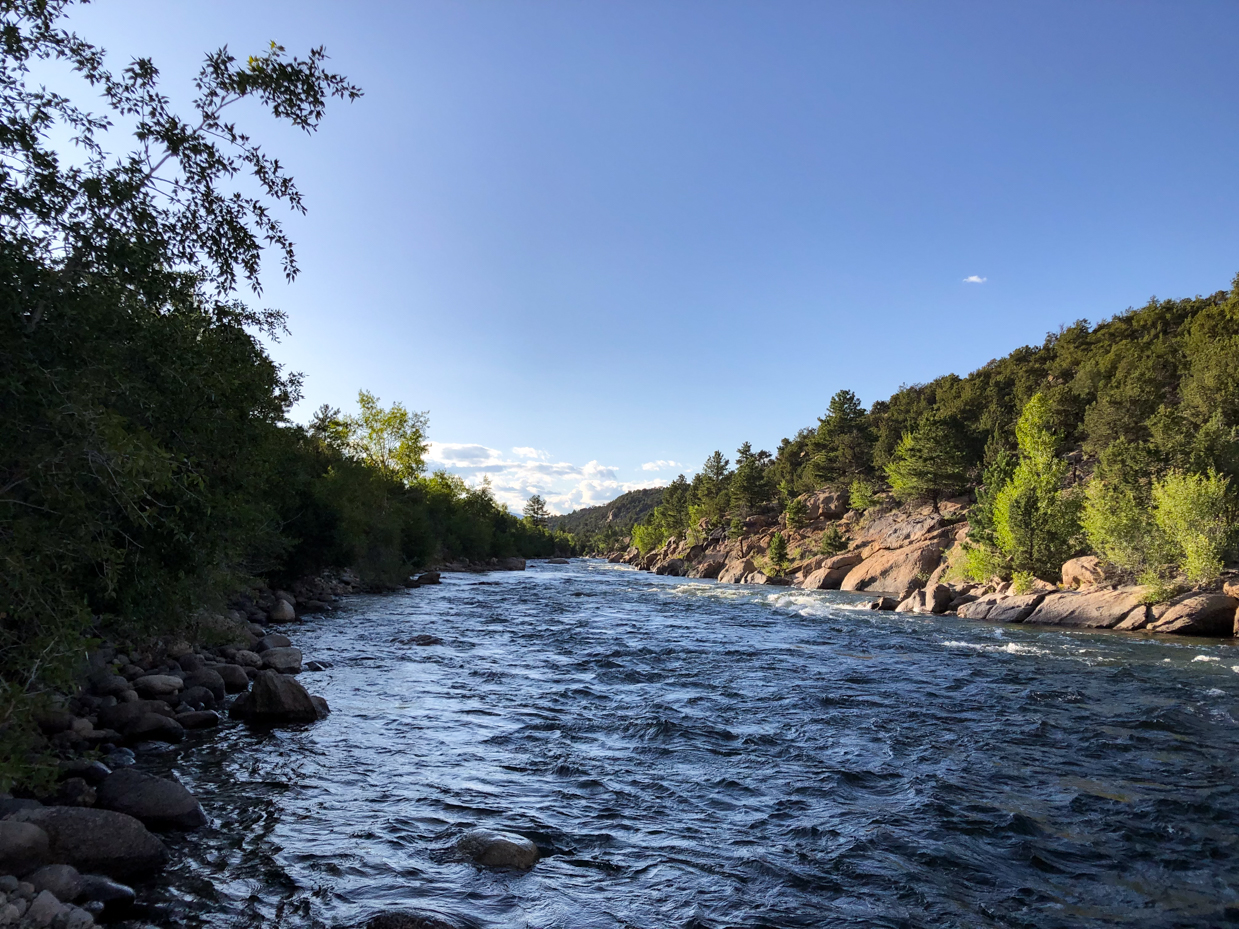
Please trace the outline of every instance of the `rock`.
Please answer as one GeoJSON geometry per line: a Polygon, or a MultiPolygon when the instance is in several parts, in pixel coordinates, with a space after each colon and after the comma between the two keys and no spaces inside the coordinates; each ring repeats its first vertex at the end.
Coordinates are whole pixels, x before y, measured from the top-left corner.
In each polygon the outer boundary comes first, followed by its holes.
{"type": "Polygon", "coordinates": [[[89,685],[92,692],[100,696],[113,696],[118,697],[126,691],[132,689],[127,679],[114,673],[109,668],[93,672],[89,677],[89,685]]]}
{"type": "Polygon", "coordinates": [[[1239,607],[1239,600],[1224,594],[1214,593],[1193,593],[1178,597],[1167,604],[1161,604],[1153,608],[1153,619],[1144,627],[1146,631],[1165,634],[1229,637],[1234,633],[1236,612],[1239,607]]]}
{"type": "Polygon", "coordinates": [[[180,714],[175,719],[185,730],[195,730],[218,727],[220,720],[219,714],[213,710],[200,710],[180,714]]]}
{"type": "Polygon", "coordinates": [[[125,768],[114,773],[99,786],[97,803],[100,807],[133,816],[150,828],[164,829],[191,830],[205,824],[207,819],[197,799],[184,787],[176,781],[125,768]]]}
{"type": "Polygon", "coordinates": [[[183,672],[190,674],[203,670],[205,667],[205,662],[199,655],[191,653],[182,656],[177,659],[177,663],[183,672]]]}
{"type": "Polygon", "coordinates": [[[25,880],[32,884],[37,891],[49,891],[61,901],[70,902],[76,900],[82,891],[82,877],[74,867],[64,864],[51,864],[41,867],[25,876],[25,880]]]}
{"type": "Polygon", "coordinates": [[[127,726],[122,730],[126,740],[132,743],[148,741],[181,742],[184,737],[184,729],[175,719],[155,713],[146,713],[127,726]]]}
{"type": "Polygon", "coordinates": [[[509,571],[526,571],[526,559],[519,557],[508,557],[499,559],[496,566],[498,570],[509,571]]]}
{"type": "Polygon", "coordinates": [[[272,592],[277,599],[286,602],[291,606],[296,607],[298,602],[296,597],[290,592],[282,590],[276,590],[272,592]]]}
{"type": "MultiPolygon", "coordinates": [[[[49,836],[43,829],[31,823],[8,820],[0,820],[0,872],[22,875],[48,860],[50,844],[49,836]]],[[[24,812],[18,809],[17,814],[24,812]]]]}
{"type": "Polygon", "coordinates": [[[1062,586],[1067,589],[1072,589],[1095,586],[1105,581],[1105,574],[1097,557],[1089,555],[1070,559],[1062,565],[1062,586]]]}
{"type": "Polygon", "coordinates": [[[299,648],[292,647],[285,648],[271,648],[261,653],[264,667],[278,672],[282,674],[295,674],[301,672],[302,662],[302,654],[299,648]]]}
{"type": "Polygon", "coordinates": [[[841,590],[866,591],[870,590],[887,593],[902,601],[921,584],[920,578],[928,575],[937,565],[946,546],[946,540],[937,539],[896,549],[878,551],[851,569],[841,583],[841,590]]]}
{"type": "Polygon", "coordinates": [[[134,890],[128,886],[102,875],[92,874],[87,874],[80,877],[81,886],[80,899],[86,901],[104,903],[117,903],[126,904],[134,902],[136,896],[134,890]]]}
{"type": "MultiPolygon", "coordinates": [[[[62,908],[61,915],[63,922],[62,929],[89,929],[95,925],[95,919],[89,911],[72,905],[66,905],[62,908]]],[[[61,929],[61,922],[54,923],[53,929],[61,929]]]]}
{"type": "Polygon", "coordinates": [[[712,579],[717,579],[725,566],[725,562],[720,559],[709,559],[693,566],[689,571],[688,576],[693,578],[712,579]]]}
{"type": "Polygon", "coordinates": [[[654,573],[663,576],[683,577],[687,576],[689,569],[687,562],[682,559],[677,558],[673,558],[659,564],[655,569],[654,573]]]}
{"type": "Polygon", "coordinates": [[[237,698],[232,705],[234,714],[254,723],[270,725],[313,722],[319,719],[319,710],[309,694],[293,677],[270,670],[260,671],[255,679],[250,692],[237,698]]]}
{"type": "Polygon", "coordinates": [[[192,687],[187,689],[180,694],[180,703],[198,710],[214,707],[217,702],[213,692],[205,687],[192,687]]]}
{"type": "Polygon", "coordinates": [[[182,679],[171,675],[157,674],[148,674],[133,680],[133,689],[142,697],[148,698],[168,696],[178,693],[184,686],[182,679]]]}
{"type": "Polygon", "coordinates": [[[624,553],[618,552],[613,552],[608,555],[606,559],[608,563],[622,563],[624,559],[624,553]]]}
{"type": "Polygon", "coordinates": [[[806,590],[832,590],[839,589],[843,581],[850,572],[853,565],[846,565],[834,567],[829,567],[825,565],[816,569],[806,577],[801,585],[806,590]]]}
{"type": "Polygon", "coordinates": [[[249,679],[243,668],[236,664],[221,664],[212,669],[222,679],[226,694],[238,693],[247,690],[249,685],[249,679]]]}
{"type": "Polygon", "coordinates": [[[241,649],[237,651],[235,658],[235,663],[240,666],[244,667],[261,668],[263,659],[259,654],[247,649],[241,649]]]}
{"type": "Polygon", "coordinates": [[[93,806],[96,799],[96,790],[82,778],[78,777],[71,777],[62,782],[57,789],[54,800],[55,805],[72,806],[93,806]]]}
{"type": "Polygon", "coordinates": [[[81,872],[98,872],[117,878],[144,876],[163,869],[168,860],[167,848],[136,819],[122,813],[101,809],[66,807],[46,807],[40,809],[24,810],[14,814],[10,821],[27,822],[44,829],[50,840],[49,857],[53,860],[71,865],[81,872]]]}
{"type": "Polygon", "coordinates": [[[878,611],[893,611],[898,607],[898,602],[891,597],[882,596],[866,605],[868,609],[878,611]]]}
{"type": "Polygon", "coordinates": [[[271,622],[278,622],[282,623],[291,622],[296,619],[296,614],[293,605],[282,599],[277,599],[268,612],[268,617],[271,622]]]}
{"type": "Polygon", "coordinates": [[[968,619],[1010,623],[1023,623],[1046,596],[1040,593],[1017,596],[1010,596],[998,593],[992,593],[957,607],[957,616],[968,619]]]}
{"type": "Polygon", "coordinates": [[[790,586],[791,582],[789,578],[778,576],[769,576],[760,571],[756,571],[745,578],[744,582],[749,584],[775,586],[790,586]]]}
{"type": "Polygon", "coordinates": [[[1144,589],[1137,587],[1118,588],[1083,592],[1067,592],[1048,594],[1024,621],[1028,625],[1050,625],[1089,628],[1114,628],[1136,610],[1138,617],[1144,615],[1145,607],[1141,600],[1144,589]]]}
{"type": "Polygon", "coordinates": [[[203,687],[210,691],[215,701],[222,701],[225,697],[227,690],[223,677],[214,669],[204,669],[187,674],[184,680],[184,685],[186,689],[197,687],[203,687]]]}
{"type": "Polygon", "coordinates": [[[565,558],[553,557],[546,560],[546,564],[562,565],[566,565],[570,563],[569,559],[565,558]]]}
{"type": "Polygon", "coordinates": [[[426,572],[418,576],[417,580],[420,585],[441,584],[441,573],[437,571],[430,572],[426,572]]]}
{"type": "Polygon", "coordinates": [[[847,494],[824,490],[804,495],[800,499],[805,505],[805,517],[811,522],[823,519],[836,519],[843,516],[847,512],[848,506],[847,494]]]}
{"type": "Polygon", "coordinates": [[[1223,580],[1222,593],[1227,596],[1239,599],[1239,578],[1235,577],[1230,577],[1223,580]]]}
{"type": "Polygon", "coordinates": [[[271,633],[260,638],[253,650],[260,655],[269,649],[290,647],[292,643],[288,636],[277,633],[271,633]]]}
{"type": "Polygon", "coordinates": [[[474,829],[462,836],[456,843],[457,850],[465,857],[485,867],[527,870],[535,864],[539,856],[536,845],[528,839],[518,834],[487,829],[474,829]]]}
{"type": "Polygon", "coordinates": [[[173,713],[166,702],[157,700],[139,701],[119,704],[113,707],[107,707],[100,710],[98,716],[98,724],[104,727],[117,730],[122,732],[137,719],[151,713],[170,717],[173,713]]]}
{"type": "Polygon", "coordinates": [[[431,634],[423,633],[414,636],[403,643],[423,647],[435,646],[444,644],[444,641],[439,637],[431,634]]]}
{"type": "Polygon", "coordinates": [[[56,896],[47,890],[43,890],[37,895],[28,908],[23,919],[23,924],[40,929],[50,926],[53,920],[62,913],[63,906],[56,896]]]}
{"type": "Polygon", "coordinates": [[[364,924],[366,929],[462,929],[462,924],[442,914],[423,910],[406,910],[381,913],[371,918],[364,924]]]}
{"type": "Polygon", "coordinates": [[[745,577],[757,570],[754,564],[749,558],[737,559],[728,562],[718,576],[718,582],[723,583],[741,583],[745,577]]]}
{"type": "Polygon", "coordinates": [[[941,516],[931,512],[915,514],[899,509],[864,522],[855,539],[854,547],[865,551],[866,556],[880,550],[895,550],[932,541],[943,541],[943,548],[947,547],[957,530],[947,524],[941,516]]]}

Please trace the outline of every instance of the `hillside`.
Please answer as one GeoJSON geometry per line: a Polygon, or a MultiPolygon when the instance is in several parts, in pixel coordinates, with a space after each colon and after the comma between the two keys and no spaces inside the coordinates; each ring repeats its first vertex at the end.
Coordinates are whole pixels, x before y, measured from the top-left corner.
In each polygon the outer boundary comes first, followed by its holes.
{"type": "Polygon", "coordinates": [[[556,531],[565,531],[579,537],[596,534],[608,528],[627,531],[633,524],[642,520],[662,502],[664,488],[645,488],[628,492],[606,504],[579,509],[565,515],[552,517],[549,522],[549,528],[556,531]]]}

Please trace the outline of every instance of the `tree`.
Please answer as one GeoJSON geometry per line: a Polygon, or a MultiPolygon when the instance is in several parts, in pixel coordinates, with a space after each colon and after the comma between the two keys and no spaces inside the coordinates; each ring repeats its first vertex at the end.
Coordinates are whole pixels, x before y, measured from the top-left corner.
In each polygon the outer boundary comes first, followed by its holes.
{"type": "Polygon", "coordinates": [[[777,574],[782,574],[786,569],[788,562],[788,552],[786,540],[780,531],[776,531],[771,538],[767,555],[771,565],[777,574]]]}
{"type": "Polygon", "coordinates": [[[754,453],[750,443],[746,442],[737,450],[737,467],[730,479],[730,505],[748,511],[766,500],[770,495],[770,487],[765,474],[770,458],[769,452],[763,451],[754,453]]]}
{"type": "Polygon", "coordinates": [[[350,454],[374,468],[389,479],[408,485],[418,478],[424,470],[424,457],[428,448],[425,433],[429,415],[424,412],[410,412],[399,402],[384,410],[376,396],[362,389],[358,395],[359,414],[343,419],[347,430],[346,447],[350,454]]]}
{"type": "Polygon", "coordinates": [[[531,526],[541,528],[545,526],[549,518],[549,513],[545,501],[540,495],[534,494],[525,504],[523,513],[525,522],[531,526]]]}
{"type": "Polygon", "coordinates": [[[1188,582],[1197,585],[1206,585],[1216,581],[1223,567],[1223,555],[1234,532],[1232,518],[1233,510],[1229,496],[1229,479],[1211,471],[1204,475],[1172,471],[1153,485],[1154,522],[1169,541],[1172,550],[1188,582]]]}
{"type": "Polygon", "coordinates": [[[954,430],[943,418],[932,414],[923,418],[914,431],[905,433],[897,448],[893,459],[885,468],[887,477],[896,496],[902,500],[928,499],[936,512],[941,499],[959,491],[967,485],[967,459],[954,430]]]}
{"type": "Polygon", "coordinates": [[[856,395],[848,390],[841,390],[832,395],[826,416],[820,418],[818,428],[811,441],[812,459],[810,467],[813,478],[820,484],[841,483],[872,471],[873,437],[867,413],[856,395]]]}
{"type": "Polygon", "coordinates": [[[789,529],[798,529],[803,527],[806,521],[807,515],[807,506],[801,497],[795,497],[789,500],[784,510],[785,519],[789,529]]]}

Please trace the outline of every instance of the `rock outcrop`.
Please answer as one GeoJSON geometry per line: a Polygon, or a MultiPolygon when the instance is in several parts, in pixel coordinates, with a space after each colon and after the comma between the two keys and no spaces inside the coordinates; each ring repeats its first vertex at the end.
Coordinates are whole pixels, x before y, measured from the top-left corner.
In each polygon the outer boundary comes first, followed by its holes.
{"type": "Polygon", "coordinates": [[[889,594],[899,600],[905,599],[938,564],[947,545],[944,539],[933,539],[904,547],[892,549],[880,549],[850,570],[841,583],[841,589],[851,591],[871,591],[889,594]]]}
{"type": "Polygon", "coordinates": [[[1229,636],[1234,633],[1239,600],[1221,593],[1190,593],[1153,608],[1145,629],[1154,633],[1200,636],[1229,636]]]}
{"type": "Polygon", "coordinates": [[[1104,589],[1088,592],[1065,592],[1046,594],[1042,600],[1023,622],[1033,625],[1062,626],[1085,628],[1115,628],[1130,617],[1134,620],[1144,616],[1147,608],[1143,602],[1143,588],[1104,589]]]}
{"type": "Polygon", "coordinates": [[[233,716],[261,725],[278,725],[314,722],[327,714],[326,703],[319,698],[319,703],[293,677],[270,670],[257,674],[250,691],[237,697],[230,711],[233,716]]]}

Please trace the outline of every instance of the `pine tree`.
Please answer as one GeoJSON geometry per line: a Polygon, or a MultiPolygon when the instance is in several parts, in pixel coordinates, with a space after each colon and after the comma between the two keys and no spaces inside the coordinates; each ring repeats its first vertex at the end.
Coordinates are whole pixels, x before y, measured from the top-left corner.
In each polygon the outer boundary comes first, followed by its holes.
{"type": "Polygon", "coordinates": [[[894,458],[885,468],[893,492],[902,500],[930,500],[936,512],[941,499],[967,486],[967,458],[955,432],[943,418],[932,414],[923,418],[913,431],[905,433],[898,446],[894,458]]]}
{"type": "Polygon", "coordinates": [[[771,565],[775,570],[777,574],[782,574],[787,566],[788,553],[786,540],[780,532],[776,531],[771,538],[767,555],[771,565]]]}
{"type": "Polygon", "coordinates": [[[550,515],[544,499],[539,495],[535,494],[526,502],[523,512],[526,523],[532,526],[540,528],[545,527],[550,515]]]}

